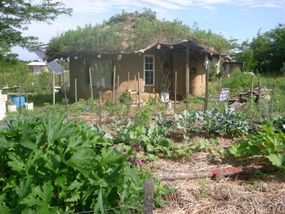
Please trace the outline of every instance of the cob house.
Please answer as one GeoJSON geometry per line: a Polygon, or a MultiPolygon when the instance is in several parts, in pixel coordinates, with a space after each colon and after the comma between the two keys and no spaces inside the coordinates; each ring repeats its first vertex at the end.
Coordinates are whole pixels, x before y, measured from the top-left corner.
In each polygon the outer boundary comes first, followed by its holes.
{"type": "Polygon", "coordinates": [[[57,58],[69,58],[70,82],[70,87],[71,97],[77,95],[78,98],[83,98],[98,97],[100,91],[105,99],[117,98],[126,91],[135,91],[140,93],[140,99],[145,100],[153,96],[157,93],[168,92],[172,98],[174,96],[175,82],[175,74],[177,77],[176,94],[178,98],[182,98],[190,94],[194,96],[203,96],[205,92],[206,74],[207,60],[216,56],[215,52],[209,48],[196,42],[189,38],[189,28],[178,21],[161,21],[157,19],[154,12],[148,10],[143,13],[125,13],[112,17],[109,21],[95,27],[89,26],[75,30],[66,32],[59,37],[52,39],[47,49],[47,53],[50,61],[57,58]]]}

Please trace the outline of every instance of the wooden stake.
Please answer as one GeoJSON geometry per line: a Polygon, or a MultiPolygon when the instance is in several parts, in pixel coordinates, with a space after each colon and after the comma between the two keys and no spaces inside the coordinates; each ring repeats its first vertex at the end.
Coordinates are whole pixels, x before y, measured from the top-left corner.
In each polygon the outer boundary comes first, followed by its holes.
{"type": "Polygon", "coordinates": [[[187,43],[186,52],[186,91],[185,89],[186,95],[186,110],[188,110],[189,106],[188,106],[189,90],[189,86],[190,70],[189,55],[189,46],[187,43]]]}
{"type": "Polygon", "coordinates": [[[55,74],[53,70],[52,73],[52,87],[53,93],[52,91],[53,97],[53,106],[55,106],[55,74]]]}
{"type": "Polygon", "coordinates": [[[140,109],[140,74],[138,71],[138,109],[140,109]]]}
{"type": "MultiPolygon", "coordinates": [[[[138,91],[136,94],[136,104],[138,104],[138,91]]],[[[134,76],[134,81],[136,82],[137,81],[136,76],[135,74],[134,76]]]]}
{"type": "Polygon", "coordinates": [[[75,78],[75,103],[77,103],[78,99],[78,98],[77,95],[78,97],[77,92],[77,78],[75,78]]]}
{"type": "Polygon", "coordinates": [[[176,107],[177,93],[177,71],[175,71],[175,80],[174,95],[174,112],[176,112],[176,107]]]}
{"type": "Polygon", "coordinates": [[[130,85],[130,72],[128,72],[128,78],[127,82],[128,80],[127,84],[127,88],[128,94],[130,89],[129,83],[130,85]]]}
{"type": "Polygon", "coordinates": [[[99,125],[101,128],[102,124],[102,93],[103,92],[99,91],[99,125]]]}
{"type": "Polygon", "coordinates": [[[251,86],[251,90],[250,95],[252,101],[253,98],[253,94],[254,80],[254,76],[252,76],[251,86]]]}
{"type": "Polygon", "coordinates": [[[153,181],[150,179],[146,179],[144,185],[145,185],[144,196],[144,214],[153,214],[153,196],[154,192],[153,181]]]}
{"type": "Polygon", "coordinates": [[[62,67],[62,72],[63,80],[62,78],[64,87],[64,92],[65,102],[64,100],[65,107],[66,112],[67,110],[67,98],[66,85],[64,75],[64,70],[62,67]]]}
{"type": "Polygon", "coordinates": [[[89,67],[89,75],[90,89],[90,94],[92,101],[94,97],[93,94],[93,87],[92,76],[91,67],[89,67]]]}
{"type": "Polygon", "coordinates": [[[270,107],[269,112],[269,113],[271,117],[274,109],[275,92],[275,87],[276,87],[274,84],[271,95],[270,107]]]}
{"type": "Polygon", "coordinates": [[[114,66],[113,70],[114,68],[113,72],[113,91],[112,96],[113,104],[115,104],[115,96],[116,82],[116,65],[114,65],[114,66]]]}
{"type": "Polygon", "coordinates": [[[120,82],[120,78],[118,74],[117,79],[117,86],[116,95],[116,99],[120,100],[119,99],[119,90],[120,82]]]}
{"type": "Polygon", "coordinates": [[[205,90],[205,94],[204,107],[204,111],[207,111],[208,109],[209,92],[208,84],[209,82],[209,77],[208,62],[208,57],[206,54],[205,59],[205,67],[206,75],[205,90]]]}

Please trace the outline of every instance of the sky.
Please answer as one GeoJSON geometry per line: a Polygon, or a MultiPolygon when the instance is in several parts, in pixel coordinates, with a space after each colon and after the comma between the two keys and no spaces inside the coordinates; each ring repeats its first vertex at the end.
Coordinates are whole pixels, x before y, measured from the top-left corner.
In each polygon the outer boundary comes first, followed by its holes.
{"type": "MultiPolygon", "coordinates": [[[[209,30],[215,33],[221,34],[229,39],[238,39],[239,42],[250,40],[257,35],[258,31],[262,33],[270,30],[274,28],[279,24],[285,24],[285,0],[57,0],[64,3],[66,7],[72,8],[73,12],[71,16],[62,15],[54,21],[50,23],[31,23],[26,31],[24,31],[24,35],[38,37],[39,41],[47,44],[52,37],[57,37],[62,33],[70,29],[74,29],[78,26],[82,27],[87,24],[93,24],[91,25],[101,24],[104,20],[108,20],[112,16],[120,13],[124,10],[126,12],[133,12],[135,11],[142,12],[144,8],[151,9],[156,12],[159,19],[171,20],[176,19],[181,21],[190,27],[197,25],[200,29],[209,30]]],[[[39,60],[39,58],[34,54],[17,47],[12,50],[18,54],[20,59],[25,60],[39,60]]]]}

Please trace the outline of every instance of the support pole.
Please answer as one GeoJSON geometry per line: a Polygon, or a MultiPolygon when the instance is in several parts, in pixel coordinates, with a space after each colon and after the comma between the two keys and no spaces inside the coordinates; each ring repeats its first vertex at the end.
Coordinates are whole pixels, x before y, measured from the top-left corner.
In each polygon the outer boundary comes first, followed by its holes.
{"type": "Polygon", "coordinates": [[[93,101],[94,96],[93,95],[93,90],[92,75],[91,68],[89,65],[89,76],[90,90],[90,97],[93,101]]]}
{"type": "Polygon", "coordinates": [[[144,194],[144,214],[153,214],[153,196],[154,192],[153,181],[150,179],[146,179],[144,183],[145,187],[144,194]]]}
{"type": "Polygon", "coordinates": [[[118,74],[117,79],[117,86],[116,95],[116,99],[120,100],[119,99],[119,91],[120,81],[120,77],[118,74]]]}
{"type": "Polygon", "coordinates": [[[116,82],[116,65],[114,65],[113,72],[113,84],[112,99],[114,105],[115,103],[115,96],[116,82]]]}
{"type": "Polygon", "coordinates": [[[177,94],[177,71],[175,71],[175,80],[174,84],[175,82],[174,93],[174,111],[176,114],[176,108],[177,94]]]}
{"type": "Polygon", "coordinates": [[[67,98],[66,85],[64,75],[64,70],[62,67],[62,74],[63,78],[62,81],[63,79],[64,91],[64,95],[65,99],[64,97],[65,110],[67,110],[67,98]]]}
{"type": "Polygon", "coordinates": [[[52,91],[53,97],[53,106],[55,106],[55,73],[56,72],[52,71],[52,87],[53,93],[52,91]]]}
{"type": "Polygon", "coordinates": [[[77,78],[75,78],[75,102],[76,104],[78,100],[77,87],[77,78]]]}
{"type": "Polygon", "coordinates": [[[190,69],[189,54],[189,45],[187,42],[186,51],[186,91],[185,89],[186,95],[186,110],[190,109],[189,108],[189,104],[188,101],[189,103],[188,97],[189,99],[189,85],[190,73],[190,69]]]}
{"type": "Polygon", "coordinates": [[[274,84],[271,95],[270,108],[269,112],[270,118],[272,116],[274,108],[275,93],[275,87],[276,87],[274,84]]]}
{"type": "Polygon", "coordinates": [[[140,109],[140,74],[138,71],[138,109],[140,109]]]}
{"type": "Polygon", "coordinates": [[[102,127],[102,93],[103,92],[99,91],[99,126],[102,127]]]}
{"type": "Polygon", "coordinates": [[[209,82],[209,77],[208,62],[208,56],[206,53],[205,57],[205,61],[204,63],[206,75],[205,79],[206,77],[205,88],[205,92],[204,107],[204,111],[207,111],[208,109],[209,92],[208,84],[209,82]]]}

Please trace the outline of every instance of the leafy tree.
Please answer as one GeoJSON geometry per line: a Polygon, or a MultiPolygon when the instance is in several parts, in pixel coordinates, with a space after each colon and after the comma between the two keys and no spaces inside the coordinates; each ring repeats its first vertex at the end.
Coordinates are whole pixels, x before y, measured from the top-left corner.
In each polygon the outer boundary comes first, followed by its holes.
{"type": "Polygon", "coordinates": [[[274,73],[279,74],[284,72],[283,66],[285,62],[285,25],[279,24],[276,28],[262,34],[258,32],[257,36],[253,39],[251,43],[245,42],[240,47],[241,52],[237,55],[237,59],[244,63],[247,70],[254,70],[255,72],[266,73],[274,73]]]}
{"type": "Polygon", "coordinates": [[[71,9],[65,9],[64,4],[58,1],[45,0],[35,1],[34,2],[30,0],[1,0],[0,3],[0,55],[2,55],[6,52],[10,50],[10,47],[15,45],[26,46],[36,41],[35,37],[27,36],[22,35],[22,30],[27,30],[27,25],[34,21],[45,21],[54,20],[58,15],[71,13],[71,9]]]}

